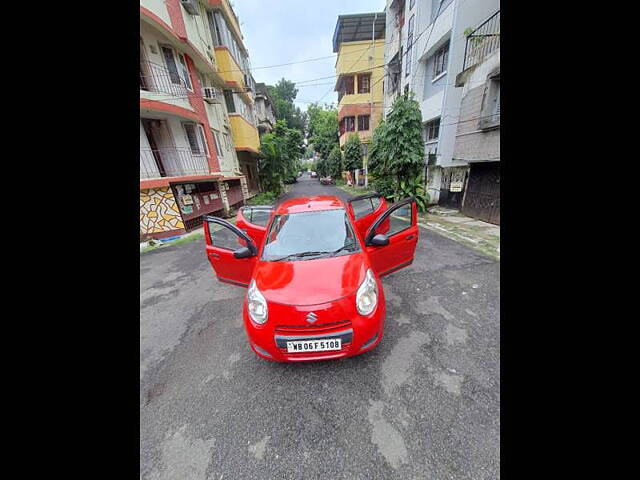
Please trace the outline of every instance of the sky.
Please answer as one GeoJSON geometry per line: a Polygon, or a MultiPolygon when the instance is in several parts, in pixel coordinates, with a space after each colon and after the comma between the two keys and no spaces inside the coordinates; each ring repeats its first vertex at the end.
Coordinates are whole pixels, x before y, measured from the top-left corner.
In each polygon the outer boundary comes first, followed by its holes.
{"type": "MultiPolygon", "coordinates": [[[[382,12],[386,4],[384,0],[232,0],[234,10],[239,18],[245,45],[248,49],[254,78],[257,83],[274,84],[283,77],[294,82],[335,75],[335,56],[315,61],[273,68],[255,68],[333,55],[332,39],[338,15],[359,13],[382,12]]],[[[296,105],[305,111],[309,103],[322,99],[321,103],[337,102],[337,92],[332,91],[336,77],[322,79],[306,83],[323,85],[303,86],[299,84],[296,105]]]]}

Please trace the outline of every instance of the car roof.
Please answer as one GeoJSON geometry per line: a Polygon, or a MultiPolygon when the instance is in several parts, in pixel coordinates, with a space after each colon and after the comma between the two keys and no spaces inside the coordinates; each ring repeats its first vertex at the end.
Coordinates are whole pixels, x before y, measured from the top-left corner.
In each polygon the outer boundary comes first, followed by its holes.
{"type": "Polygon", "coordinates": [[[309,197],[299,197],[284,201],[278,206],[275,212],[276,215],[308,212],[326,210],[345,209],[344,203],[336,196],[311,196],[309,197]]]}

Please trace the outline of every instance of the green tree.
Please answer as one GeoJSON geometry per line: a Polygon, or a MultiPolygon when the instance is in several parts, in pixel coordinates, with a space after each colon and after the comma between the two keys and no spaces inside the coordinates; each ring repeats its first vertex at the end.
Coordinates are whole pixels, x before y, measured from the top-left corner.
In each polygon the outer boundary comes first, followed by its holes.
{"type": "Polygon", "coordinates": [[[353,172],[354,170],[362,168],[362,150],[360,138],[357,133],[354,133],[349,136],[344,146],[344,169],[353,172]]]}
{"type": "Polygon", "coordinates": [[[304,151],[303,134],[300,130],[288,128],[284,120],[278,120],[272,132],[264,135],[261,140],[261,157],[259,161],[259,173],[262,184],[267,191],[280,195],[284,188],[284,182],[292,178],[296,178],[300,168],[300,157],[304,151]]]}
{"type": "Polygon", "coordinates": [[[295,83],[283,78],[274,86],[267,86],[267,90],[273,100],[275,115],[277,120],[284,120],[289,128],[295,128],[303,132],[305,131],[307,118],[306,113],[301,111],[300,108],[294,105],[294,101],[297,96],[298,91],[295,87],[295,83]]]}
{"type": "Polygon", "coordinates": [[[334,180],[340,178],[343,167],[342,154],[338,144],[336,144],[331,151],[327,159],[328,173],[334,180]]]}
{"type": "Polygon", "coordinates": [[[307,109],[308,122],[307,133],[310,142],[313,146],[314,150],[324,159],[328,159],[330,153],[334,146],[339,144],[339,131],[337,114],[337,110],[311,103],[307,109]]]}
{"type": "Polygon", "coordinates": [[[414,100],[412,92],[397,97],[385,121],[381,122],[375,130],[373,135],[369,158],[368,170],[376,179],[393,178],[395,182],[394,198],[411,195],[416,197],[421,208],[428,202],[428,197],[423,188],[424,154],[424,143],[422,137],[422,118],[419,104],[414,100]]]}
{"type": "Polygon", "coordinates": [[[275,133],[269,133],[262,136],[261,141],[261,154],[259,160],[259,174],[261,184],[265,190],[278,196],[283,192],[285,175],[281,161],[283,148],[282,139],[276,136],[275,133]]]}
{"type": "Polygon", "coordinates": [[[298,90],[295,86],[295,83],[284,78],[282,78],[275,86],[269,87],[271,91],[272,96],[281,99],[290,103],[294,103],[293,102],[297,96],[298,90]]]}
{"type": "Polygon", "coordinates": [[[326,177],[328,174],[328,160],[321,158],[317,160],[316,166],[316,170],[315,170],[320,177],[326,177]]]}

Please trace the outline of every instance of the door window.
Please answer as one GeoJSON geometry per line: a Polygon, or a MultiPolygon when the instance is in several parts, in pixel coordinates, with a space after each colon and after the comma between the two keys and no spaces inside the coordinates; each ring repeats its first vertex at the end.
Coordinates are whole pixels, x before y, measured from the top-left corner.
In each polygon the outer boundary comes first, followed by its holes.
{"type": "Polygon", "coordinates": [[[269,219],[272,210],[264,208],[251,208],[250,215],[249,219],[250,223],[264,227],[265,227],[269,219]]]}
{"type": "MultiPolygon", "coordinates": [[[[373,212],[377,206],[375,207],[373,206],[371,198],[364,198],[366,199],[356,200],[352,201],[351,203],[353,207],[354,216],[356,220],[365,216],[373,212]]],[[[378,206],[381,199],[377,198],[377,204],[378,206]]]]}
{"type": "Polygon", "coordinates": [[[228,228],[218,223],[209,222],[209,229],[211,244],[213,246],[230,250],[235,250],[243,246],[240,242],[240,238],[232,231],[228,228]]]}
{"type": "Polygon", "coordinates": [[[403,206],[399,208],[392,212],[389,218],[390,224],[388,235],[389,236],[393,235],[402,231],[408,228],[412,225],[412,212],[413,204],[411,203],[403,206]]]}

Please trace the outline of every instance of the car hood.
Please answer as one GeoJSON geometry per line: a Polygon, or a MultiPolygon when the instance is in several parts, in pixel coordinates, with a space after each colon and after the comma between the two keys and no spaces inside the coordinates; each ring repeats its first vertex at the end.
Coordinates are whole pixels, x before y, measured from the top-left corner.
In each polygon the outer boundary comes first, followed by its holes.
{"type": "Polygon", "coordinates": [[[339,299],[349,295],[354,294],[364,279],[367,270],[366,257],[361,251],[353,254],[327,258],[291,261],[261,262],[257,265],[254,277],[258,288],[268,301],[292,305],[315,305],[339,299]]]}

